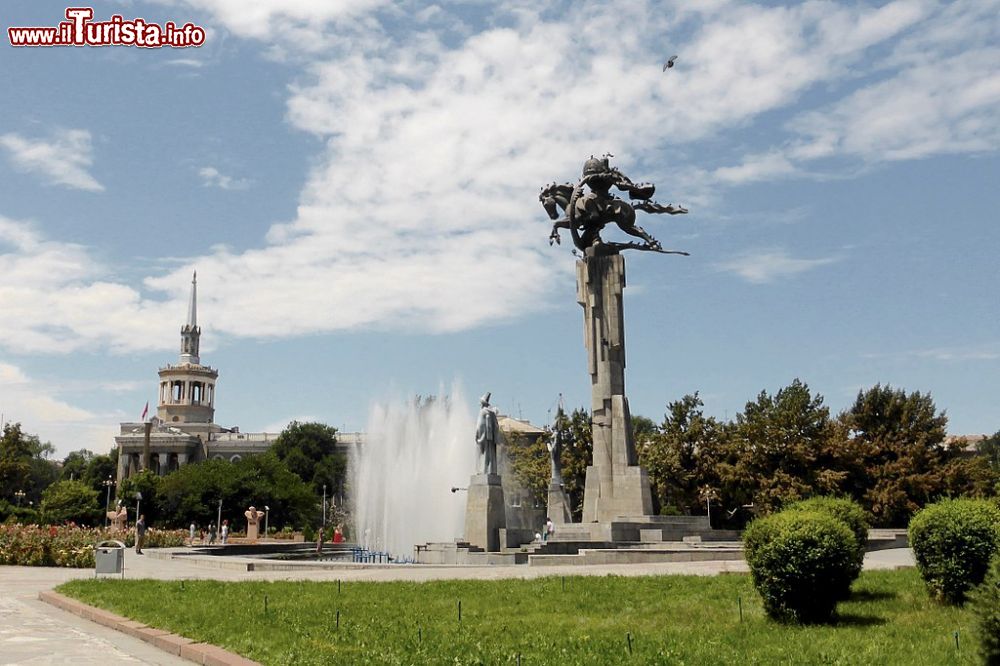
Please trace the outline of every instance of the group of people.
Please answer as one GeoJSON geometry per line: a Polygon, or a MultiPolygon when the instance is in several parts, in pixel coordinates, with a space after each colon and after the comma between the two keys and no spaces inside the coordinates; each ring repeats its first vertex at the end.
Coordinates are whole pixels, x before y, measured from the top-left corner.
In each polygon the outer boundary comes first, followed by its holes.
{"type": "Polygon", "coordinates": [[[214,545],[218,534],[222,544],[227,544],[229,535],[229,526],[228,519],[222,521],[221,527],[217,532],[215,523],[209,524],[207,536],[204,528],[198,529],[196,523],[192,522],[189,528],[189,537],[190,545],[194,545],[197,531],[197,537],[201,544],[214,545]]]}

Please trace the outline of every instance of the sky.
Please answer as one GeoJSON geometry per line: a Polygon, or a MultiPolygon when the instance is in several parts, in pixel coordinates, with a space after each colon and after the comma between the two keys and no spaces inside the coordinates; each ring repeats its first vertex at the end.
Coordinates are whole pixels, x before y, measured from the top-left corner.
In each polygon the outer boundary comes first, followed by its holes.
{"type": "Polygon", "coordinates": [[[447,392],[471,412],[486,390],[503,412],[544,425],[561,393],[570,409],[590,404],[571,242],[549,246],[550,223],[536,196],[547,183],[576,181],[587,157],[605,155],[633,180],[656,183],[658,201],[688,207],[688,215],[640,215],[639,224],[680,256],[627,253],[626,388],[633,412],[661,421],[668,402],[698,390],[710,415],[730,420],[763,389],[772,394],[799,377],[837,414],[877,382],[932,395],[956,435],[1000,430],[1000,281],[995,254],[1000,246],[1000,2],[992,0],[865,2],[623,2],[308,0],[293,3],[216,0],[93,3],[94,17],[201,26],[206,38],[199,48],[12,47],[5,28],[58,25],[66,4],[13,0],[2,5],[0,124],[0,413],[54,445],[60,457],[75,449],[110,450],[119,422],[137,420],[147,400],[155,407],[158,368],[177,361],[192,273],[197,270],[202,362],[219,369],[215,422],[247,431],[278,431],[292,419],[321,421],[348,431],[364,430],[374,403],[447,392]]]}

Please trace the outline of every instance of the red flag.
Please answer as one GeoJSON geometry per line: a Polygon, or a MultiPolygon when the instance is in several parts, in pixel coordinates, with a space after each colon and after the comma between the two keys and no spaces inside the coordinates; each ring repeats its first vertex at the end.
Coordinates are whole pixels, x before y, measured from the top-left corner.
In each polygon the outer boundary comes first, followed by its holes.
{"type": "Polygon", "coordinates": [[[143,422],[145,421],[148,414],[148,409],[149,405],[148,401],[147,401],[143,410],[142,413],[140,420],[143,422]]]}

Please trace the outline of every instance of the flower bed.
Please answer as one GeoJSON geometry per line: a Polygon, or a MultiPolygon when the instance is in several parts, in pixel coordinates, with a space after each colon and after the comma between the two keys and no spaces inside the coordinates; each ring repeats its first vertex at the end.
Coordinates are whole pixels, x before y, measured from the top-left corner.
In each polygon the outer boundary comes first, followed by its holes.
{"type": "MultiPolygon", "coordinates": [[[[94,547],[98,542],[106,540],[119,540],[130,546],[134,545],[134,532],[128,532],[80,527],[73,525],[61,526],[7,525],[0,525],[0,565],[47,566],[78,568],[87,568],[95,566],[94,547]]],[[[184,531],[164,531],[147,529],[145,547],[152,548],[184,545],[184,531]]]]}

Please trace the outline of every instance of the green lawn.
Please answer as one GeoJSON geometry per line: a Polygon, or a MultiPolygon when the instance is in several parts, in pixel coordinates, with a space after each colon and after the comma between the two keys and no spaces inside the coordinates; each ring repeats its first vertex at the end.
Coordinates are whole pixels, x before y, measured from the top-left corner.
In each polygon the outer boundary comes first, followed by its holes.
{"type": "Polygon", "coordinates": [[[977,664],[969,611],[931,603],[916,571],[866,572],[855,585],[852,599],[840,605],[837,623],[817,626],[784,626],[767,620],[748,576],[577,577],[492,581],[445,581],[425,583],[344,583],[339,593],[337,583],[187,581],[183,582],[76,580],[60,586],[60,592],[129,617],[198,640],[217,644],[267,664],[431,664],[517,663],[519,653],[523,664],[633,663],[644,664],[977,664]]]}

